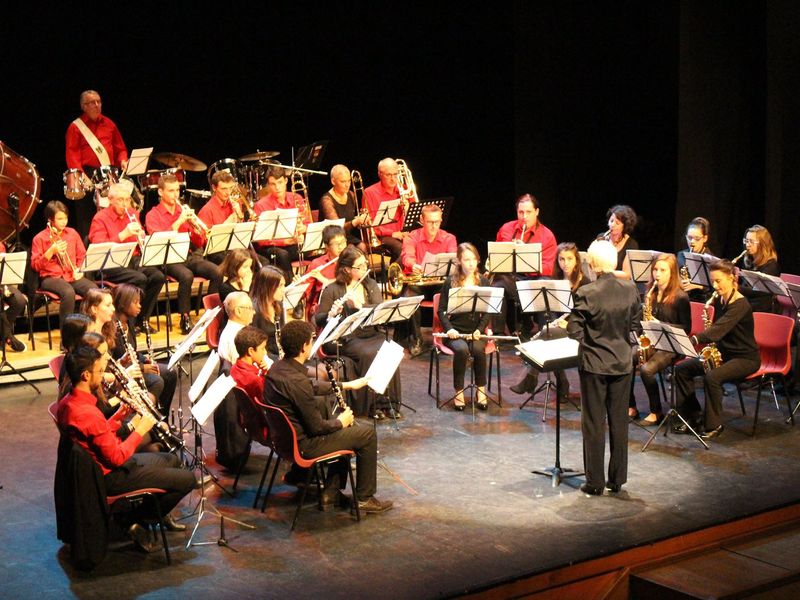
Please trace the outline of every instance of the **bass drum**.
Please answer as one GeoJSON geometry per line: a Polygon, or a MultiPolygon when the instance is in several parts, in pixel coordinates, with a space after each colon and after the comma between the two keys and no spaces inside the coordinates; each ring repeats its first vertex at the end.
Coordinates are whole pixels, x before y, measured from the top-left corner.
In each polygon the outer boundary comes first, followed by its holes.
{"type": "Polygon", "coordinates": [[[14,236],[16,230],[26,229],[36,207],[40,203],[41,179],[34,164],[16,153],[0,140],[0,241],[5,242],[14,236]]]}
{"type": "Polygon", "coordinates": [[[186,186],[184,169],[174,168],[164,170],[149,170],[138,176],[139,186],[142,191],[154,191],[158,189],[158,184],[159,180],[162,175],[171,174],[175,175],[181,188],[186,186]]]}
{"type": "Polygon", "coordinates": [[[215,174],[222,171],[226,171],[229,172],[237,183],[244,183],[242,176],[243,174],[243,170],[241,162],[235,159],[225,158],[214,163],[208,168],[207,175],[209,186],[210,188],[212,185],[212,179],[215,174]]]}

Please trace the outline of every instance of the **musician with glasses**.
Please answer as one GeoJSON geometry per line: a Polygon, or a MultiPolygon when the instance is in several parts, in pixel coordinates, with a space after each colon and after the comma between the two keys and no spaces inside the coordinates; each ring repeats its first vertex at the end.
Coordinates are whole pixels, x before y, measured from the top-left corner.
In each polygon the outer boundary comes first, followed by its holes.
{"type": "Polygon", "coordinates": [[[75,312],[75,294],[85,296],[88,291],[97,287],[94,282],[77,269],[84,259],[86,250],[79,234],[76,230],[68,226],[68,209],[61,201],[51,201],[45,206],[44,213],[47,223],[46,227],[33,238],[31,249],[31,267],[38,273],[40,280],[39,285],[40,289],[55,294],[60,300],[59,313],[61,324],[67,315],[75,312]]]}
{"type": "MultiPolygon", "coordinates": [[[[710,222],[706,219],[702,217],[696,217],[688,223],[685,237],[688,247],[678,252],[677,257],[679,272],[683,273],[686,262],[686,253],[689,252],[700,254],[714,255],[713,251],[708,247],[708,243],[710,232],[710,222]]],[[[681,277],[681,287],[689,296],[690,300],[701,302],[705,302],[712,292],[711,290],[697,284],[691,283],[689,277],[681,277]]]]}
{"type": "MultiPolygon", "coordinates": [[[[776,250],[771,234],[766,227],[756,224],[747,229],[742,241],[744,248],[742,268],[746,270],[755,271],[769,275],[779,277],[781,273],[776,250]]],[[[743,288],[741,292],[751,304],[754,312],[776,312],[776,308],[773,294],[763,291],[756,291],[749,288],[743,288]]]]}
{"type": "Polygon", "coordinates": [[[367,249],[360,236],[360,228],[364,226],[368,219],[368,214],[361,214],[352,185],[351,171],[344,165],[338,164],[331,167],[330,176],[332,187],[320,199],[319,208],[320,220],[330,220],[345,219],[344,229],[347,243],[357,246],[366,253],[367,249]]]}
{"type": "Polygon", "coordinates": [[[143,291],[141,311],[135,325],[137,329],[149,328],[149,319],[155,310],[158,297],[166,279],[162,271],[155,267],[139,267],[141,256],[141,249],[145,234],[137,212],[133,209],[131,196],[132,186],[130,182],[124,181],[110,186],[108,194],[109,206],[101,209],[93,217],[88,237],[91,243],[126,243],[135,242],[139,245],[135,249],[129,267],[120,267],[103,270],[103,279],[116,284],[131,284],[143,291]]]}
{"type": "MultiPolygon", "coordinates": [[[[373,221],[382,202],[400,199],[401,195],[398,184],[399,165],[393,158],[385,158],[378,163],[378,173],[379,181],[371,185],[364,190],[363,201],[367,207],[370,217],[373,221]]],[[[402,251],[402,243],[408,233],[402,231],[405,214],[402,204],[395,213],[395,222],[375,227],[374,231],[384,248],[390,252],[392,262],[398,262],[402,251]]],[[[410,198],[409,201],[416,202],[418,198],[410,198]]]]}

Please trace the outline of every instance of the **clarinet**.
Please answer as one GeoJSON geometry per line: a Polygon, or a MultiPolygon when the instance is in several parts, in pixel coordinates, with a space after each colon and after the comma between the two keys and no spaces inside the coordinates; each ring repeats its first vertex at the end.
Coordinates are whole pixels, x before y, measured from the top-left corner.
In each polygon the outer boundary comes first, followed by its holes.
{"type": "MultiPolygon", "coordinates": [[[[136,352],[132,346],[120,320],[117,317],[115,320],[118,332],[124,343],[126,352],[130,359],[132,365],[134,364],[138,364],[138,358],[136,352]]],[[[137,380],[138,385],[143,389],[146,389],[146,385],[143,374],[137,380]]]]}
{"type": "Polygon", "coordinates": [[[152,347],[152,343],[150,326],[144,327],[147,352],[146,351],[148,362],[154,366],[156,363],[152,347]]]}
{"type": "Polygon", "coordinates": [[[164,417],[151,402],[146,391],[139,387],[135,380],[129,376],[123,367],[115,360],[110,358],[108,362],[108,368],[120,385],[121,391],[119,395],[120,400],[141,416],[149,416],[156,421],[155,425],[151,430],[158,442],[162,443],[168,452],[174,452],[182,448],[185,444],[182,438],[175,435],[170,429],[164,417]]]}
{"type": "Polygon", "coordinates": [[[278,354],[279,360],[283,360],[285,355],[283,348],[280,341],[281,336],[280,319],[276,312],[275,317],[275,333],[276,345],[278,349],[278,354]]]}
{"type": "MultiPolygon", "coordinates": [[[[337,408],[342,411],[345,411],[348,407],[343,397],[342,391],[337,380],[335,379],[333,365],[329,362],[325,362],[325,367],[334,393],[336,398],[337,408]]],[[[334,409],[333,413],[335,414],[336,410],[334,409]]]]}

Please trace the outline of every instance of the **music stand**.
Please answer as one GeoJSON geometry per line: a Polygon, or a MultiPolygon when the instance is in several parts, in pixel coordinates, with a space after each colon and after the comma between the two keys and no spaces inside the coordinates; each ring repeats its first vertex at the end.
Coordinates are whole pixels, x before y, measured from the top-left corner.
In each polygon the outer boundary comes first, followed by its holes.
{"type": "Polygon", "coordinates": [[[293,163],[297,168],[301,168],[309,170],[317,170],[319,169],[328,144],[330,140],[321,140],[299,148],[293,159],[293,163]]]}
{"type": "MultiPolygon", "coordinates": [[[[515,346],[524,360],[543,372],[549,372],[560,369],[572,368],[578,366],[578,342],[568,337],[551,340],[534,340],[515,346]]],[[[550,477],[552,488],[560,485],[562,479],[580,476],[585,473],[569,468],[562,468],[560,461],[560,403],[556,401],[556,421],[555,462],[554,466],[532,471],[532,473],[550,477]]],[[[556,386],[557,394],[561,391],[557,382],[556,386]]]]}
{"type": "MultiPolygon", "coordinates": [[[[197,520],[186,546],[186,550],[192,546],[209,545],[217,545],[238,552],[235,548],[229,545],[225,535],[224,523],[226,518],[212,503],[208,502],[205,493],[205,485],[200,485],[200,499],[193,512],[183,518],[189,518],[197,513],[197,520]],[[201,521],[207,512],[220,517],[220,535],[216,541],[194,542],[194,537],[198,530],[201,521]]],[[[218,377],[205,393],[191,408],[192,415],[195,422],[195,431],[196,441],[199,436],[199,426],[203,425],[229,392],[235,385],[233,378],[228,375],[218,377]]],[[[202,453],[198,452],[201,482],[204,477],[204,473],[210,475],[204,461],[202,453]]],[[[254,526],[228,517],[229,521],[249,529],[255,529],[254,526]]]]}
{"type": "Polygon", "coordinates": [[[396,223],[397,221],[396,217],[398,209],[402,203],[402,199],[395,199],[381,202],[372,221],[371,229],[384,225],[396,223]]]}
{"type": "Polygon", "coordinates": [[[711,288],[710,277],[710,267],[711,263],[719,259],[709,254],[703,254],[688,252],[684,254],[685,261],[684,265],[688,273],[690,283],[701,286],[705,288],[711,288]]]}
{"type": "Polygon", "coordinates": [[[243,222],[241,223],[224,223],[213,225],[209,231],[208,238],[204,251],[204,256],[206,256],[235,249],[246,249],[250,246],[256,226],[256,222],[243,222]]]}
{"type": "MultiPolygon", "coordinates": [[[[23,251],[22,252],[4,253],[0,253],[0,290],[4,290],[7,285],[18,285],[23,283],[27,260],[27,252],[23,251]]],[[[26,383],[35,389],[37,394],[41,394],[39,388],[29,380],[7,360],[7,351],[5,339],[2,339],[2,359],[0,362],[0,375],[6,369],[18,376],[26,383]]],[[[0,321],[6,321],[5,316],[6,309],[4,300],[0,299],[0,321]]],[[[13,323],[8,323],[10,330],[8,335],[13,336],[13,323]]]]}
{"type": "Polygon", "coordinates": [[[453,199],[451,196],[444,198],[440,198],[424,200],[409,203],[404,219],[402,231],[408,232],[419,228],[422,220],[422,211],[425,206],[430,205],[437,205],[442,211],[442,226],[446,225],[453,199]]]}
{"type": "MultiPolygon", "coordinates": [[[[289,239],[294,237],[297,225],[297,221],[299,212],[297,208],[289,208],[260,212],[251,241],[267,242],[268,247],[274,240],[289,239]]],[[[274,265],[275,262],[275,255],[271,248],[268,252],[274,265]]]]}
{"type": "Polygon", "coordinates": [[[311,283],[309,282],[302,282],[302,283],[286,286],[284,291],[283,308],[285,314],[291,314],[303,298],[311,283]]]}
{"type": "MultiPolygon", "coordinates": [[[[655,350],[660,350],[672,353],[677,356],[698,357],[697,352],[688,335],[681,329],[668,324],[657,321],[642,321],[643,332],[651,341],[651,347],[655,350]]],[[[670,409],[661,423],[642,447],[641,452],[644,452],[663,427],[665,436],[667,435],[671,425],[673,417],[677,417],[688,429],[695,438],[708,450],[709,446],[676,409],[676,384],[674,376],[675,370],[674,360],[671,366],[672,382],[670,388],[670,409]]]]}
{"type": "Polygon", "coordinates": [[[646,283],[650,280],[652,269],[657,257],[662,254],[660,251],[648,250],[640,250],[627,250],[625,259],[628,263],[630,267],[631,279],[634,283],[646,283]]]}
{"type": "Polygon", "coordinates": [[[170,354],[170,330],[172,325],[171,316],[171,304],[169,286],[169,279],[166,275],[166,267],[171,264],[181,264],[187,262],[190,248],[189,232],[160,231],[146,237],[142,251],[140,267],[152,266],[161,268],[165,275],[166,297],[166,351],[168,358],[170,354]]]}
{"type": "MultiPolygon", "coordinates": [[[[543,312],[545,317],[544,336],[545,341],[551,339],[550,329],[552,317],[552,313],[567,313],[571,312],[573,304],[572,292],[569,280],[562,279],[560,280],[529,280],[516,282],[517,290],[520,301],[520,307],[523,313],[530,313],[543,312]]],[[[551,371],[546,371],[546,381],[535,390],[520,406],[521,411],[541,391],[545,390],[542,421],[546,421],[546,411],[551,389],[556,386],[551,379],[551,371]]],[[[559,400],[557,395],[556,400],[557,405],[559,400]]]]}
{"type": "MultiPolygon", "coordinates": [[[[472,313],[478,313],[494,315],[500,313],[502,307],[504,290],[500,288],[473,286],[467,286],[459,288],[450,288],[448,298],[448,314],[472,313]]],[[[472,415],[474,421],[475,415],[477,386],[474,381],[474,375],[472,351],[474,340],[470,337],[464,337],[469,349],[467,366],[470,373],[470,383],[462,391],[469,390],[472,415]]],[[[498,406],[501,406],[500,402],[494,397],[484,391],[484,395],[498,406]]],[[[452,397],[436,408],[440,408],[455,400],[456,393],[452,397]]]]}
{"type": "Polygon", "coordinates": [[[101,243],[91,243],[87,249],[84,259],[80,267],[81,272],[99,272],[101,287],[104,282],[103,272],[107,269],[124,268],[128,266],[138,242],[119,243],[111,242],[103,242],[101,243]]]}
{"type": "Polygon", "coordinates": [[[524,244],[516,242],[488,242],[488,249],[487,253],[492,273],[508,273],[512,274],[529,273],[537,275],[541,273],[541,260],[542,248],[540,242],[524,244]]]}
{"type": "Polygon", "coordinates": [[[422,274],[423,278],[442,278],[449,277],[453,265],[456,260],[456,253],[443,253],[433,254],[427,251],[422,262],[422,274]]]}
{"type": "Polygon", "coordinates": [[[301,249],[302,254],[319,251],[324,247],[323,238],[323,230],[330,225],[338,225],[344,229],[345,219],[341,218],[308,223],[301,249]]]}

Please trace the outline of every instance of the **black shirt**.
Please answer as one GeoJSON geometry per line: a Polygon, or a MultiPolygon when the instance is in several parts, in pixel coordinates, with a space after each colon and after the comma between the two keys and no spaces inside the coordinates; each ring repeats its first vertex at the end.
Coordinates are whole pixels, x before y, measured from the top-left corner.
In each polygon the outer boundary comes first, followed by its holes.
{"type": "Polygon", "coordinates": [[[754,335],[753,309],[744,297],[737,300],[724,305],[719,298],[713,304],[715,310],[714,321],[711,326],[695,336],[698,342],[705,344],[712,342],[716,343],[725,361],[734,358],[744,358],[759,362],[760,356],[754,335]]]}

